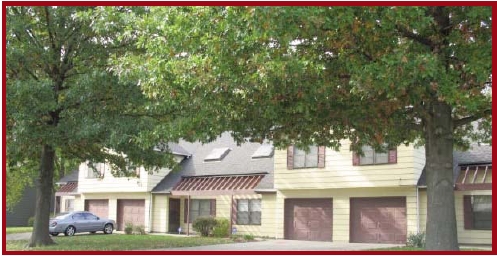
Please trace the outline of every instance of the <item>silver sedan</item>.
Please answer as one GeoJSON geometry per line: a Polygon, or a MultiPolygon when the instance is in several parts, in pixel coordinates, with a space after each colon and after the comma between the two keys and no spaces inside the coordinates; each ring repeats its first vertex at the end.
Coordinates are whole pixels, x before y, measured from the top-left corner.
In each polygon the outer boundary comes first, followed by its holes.
{"type": "Polygon", "coordinates": [[[74,212],[62,213],[56,217],[50,220],[49,228],[49,232],[52,236],[56,236],[60,233],[63,233],[67,236],[73,236],[75,233],[86,232],[94,233],[98,231],[102,231],[106,234],[112,234],[115,226],[115,221],[108,219],[99,217],[89,212],[85,211],[76,211],[74,212]]]}

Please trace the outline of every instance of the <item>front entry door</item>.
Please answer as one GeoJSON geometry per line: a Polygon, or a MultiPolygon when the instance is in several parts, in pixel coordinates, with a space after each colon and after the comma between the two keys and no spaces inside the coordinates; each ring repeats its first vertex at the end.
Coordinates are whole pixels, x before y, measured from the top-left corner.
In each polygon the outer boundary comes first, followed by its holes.
{"type": "Polygon", "coordinates": [[[168,232],[173,233],[178,233],[178,229],[180,226],[180,199],[174,199],[170,198],[169,201],[169,223],[168,228],[169,226],[168,232]]]}

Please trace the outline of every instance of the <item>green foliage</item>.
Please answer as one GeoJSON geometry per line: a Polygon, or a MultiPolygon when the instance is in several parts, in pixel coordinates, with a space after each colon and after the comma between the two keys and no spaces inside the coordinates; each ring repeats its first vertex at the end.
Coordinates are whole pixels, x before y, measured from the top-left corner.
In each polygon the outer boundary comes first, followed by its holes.
{"type": "Polygon", "coordinates": [[[132,223],[125,223],[124,232],[125,234],[129,235],[133,234],[134,226],[132,223]]]}
{"type": "Polygon", "coordinates": [[[411,234],[407,237],[407,241],[406,246],[410,247],[421,248],[425,248],[425,233],[423,232],[422,232],[415,234],[411,234]]]}
{"type": "Polygon", "coordinates": [[[142,225],[136,225],[138,226],[134,226],[133,229],[133,233],[141,235],[145,235],[146,234],[145,227],[142,225]]]}
{"type": "Polygon", "coordinates": [[[32,217],[28,218],[28,222],[27,223],[28,227],[33,227],[35,219],[33,215],[32,217]]]}
{"type": "Polygon", "coordinates": [[[229,236],[231,231],[230,228],[230,223],[228,219],[224,218],[216,218],[216,225],[213,227],[212,234],[213,237],[227,237],[229,236]]]}
{"type": "Polygon", "coordinates": [[[255,239],[255,237],[251,234],[247,234],[243,235],[243,236],[246,241],[254,241],[255,239]]]}
{"type": "Polygon", "coordinates": [[[201,234],[201,236],[209,236],[209,235],[213,230],[217,223],[217,220],[213,217],[207,216],[209,217],[199,217],[194,220],[192,225],[193,229],[201,234]]]}
{"type": "MultiPolygon", "coordinates": [[[[456,143],[463,148],[469,144],[468,136],[477,132],[467,121],[483,118],[484,123],[490,124],[491,96],[483,92],[491,72],[491,12],[489,7],[445,7],[440,9],[427,7],[152,7],[148,16],[136,20],[134,29],[140,29],[136,45],[144,50],[140,55],[127,55],[113,59],[114,68],[119,71],[121,79],[140,81],[143,90],[149,97],[162,100],[163,106],[172,109],[179,108],[191,114],[185,118],[179,117],[173,124],[157,127],[163,133],[182,131],[184,136],[193,139],[208,140],[226,130],[232,131],[239,142],[248,137],[254,140],[272,139],[277,146],[283,147],[294,143],[303,146],[315,143],[338,149],[341,139],[351,139],[353,150],[358,150],[362,144],[383,144],[397,145],[423,141],[424,135],[421,122],[428,113],[426,102],[442,101],[453,107],[453,120],[465,119],[455,127],[456,143]],[[442,32],[436,28],[442,16],[447,18],[452,25],[449,30],[442,32]]],[[[488,141],[491,133],[487,126],[477,139],[488,141]]]]}

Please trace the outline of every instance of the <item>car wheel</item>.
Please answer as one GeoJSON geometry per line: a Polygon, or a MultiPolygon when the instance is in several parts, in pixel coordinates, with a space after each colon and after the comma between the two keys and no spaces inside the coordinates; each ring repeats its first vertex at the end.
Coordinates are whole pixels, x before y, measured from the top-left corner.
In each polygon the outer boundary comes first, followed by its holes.
{"type": "Polygon", "coordinates": [[[106,224],[104,227],[104,233],[107,234],[112,234],[113,230],[113,225],[111,224],[106,224]]]}
{"type": "Polygon", "coordinates": [[[65,236],[73,236],[76,232],[76,230],[74,226],[68,226],[65,231],[65,233],[64,231],[65,236]]]}
{"type": "Polygon", "coordinates": [[[60,234],[56,232],[52,232],[54,233],[50,233],[50,235],[54,236],[58,236],[60,234]]]}

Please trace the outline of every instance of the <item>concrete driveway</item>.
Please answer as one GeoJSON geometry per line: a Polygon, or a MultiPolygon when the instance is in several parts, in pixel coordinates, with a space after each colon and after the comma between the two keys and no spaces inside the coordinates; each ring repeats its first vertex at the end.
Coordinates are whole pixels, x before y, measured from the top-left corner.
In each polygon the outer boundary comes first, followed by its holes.
{"type": "Polygon", "coordinates": [[[398,244],[376,244],[332,242],[302,241],[292,240],[267,240],[263,241],[259,241],[240,243],[225,244],[190,247],[178,248],[162,249],[156,250],[159,251],[165,250],[184,251],[356,251],[374,249],[388,248],[402,246],[398,244]]]}
{"type": "MultiPolygon", "coordinates": [[[[397,244],[374,244],[352,243],[319,242],[313,241],[280,240],[275,240],[269,239],[264,241],[259,241],[240,243],[225,244],[190,247],[176,248],[158,249],[155,251],[353,251],[383,248],[402,246],[397,244]]],[[[18,233],[16,234],[9,234],[6,236],[6,240],[27,240],[31,238],[31,233],[18,233]]]]}

